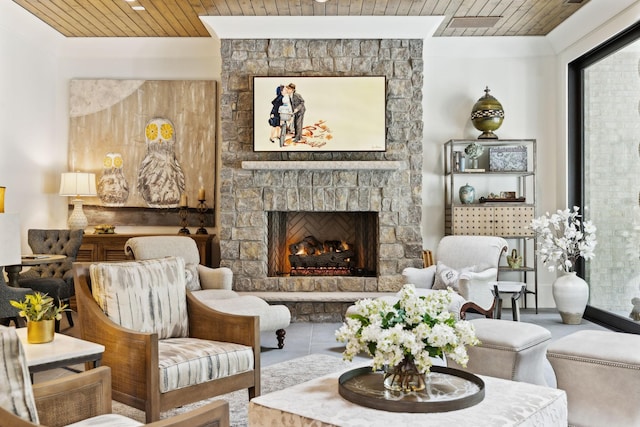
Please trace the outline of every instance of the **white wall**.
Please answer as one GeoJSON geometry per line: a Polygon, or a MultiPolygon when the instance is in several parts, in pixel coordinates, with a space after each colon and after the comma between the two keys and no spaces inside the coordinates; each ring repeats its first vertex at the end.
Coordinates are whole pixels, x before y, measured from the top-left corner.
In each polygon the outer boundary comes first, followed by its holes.
{"type": "MultiPolygon", "coordinates": [[[[220,78],[219,42],[216,38],[174,39],[66,39],[33,17],[13,2],[0,2],[0,88],[4,97],[0,105],[0,115],[5,135],[0,141],[0,185],[7,185],[6,210],[21,213],[23,235],[29,227],[63,227],[67,218],[66,199],[57,196],[59,174],[67,169],[67,86],[71,78],[216,79],[220,78]]],[[[470,125],[469,116],[472,107],[487,84],[505,109],[505,121],[497,133],[502,138],[536,138],[538,142],[538,187],[539,213],[561,207],[566,199],[565,181],[566,169],[566,63],[640,19],[640,6],[635,2],[619,0],[616,5],[635,3],[584,38],[575,35],[584,33],[584,22],[577,18],[546,38],[433,38],[425,40],[424,111],[424,174],[423,189],[424,211],[422,224],[424,248],[434,248],[443,233],[444,205],[442,167],[442,145],[448,138],[474,138],[479,133],[470,125]],[[577,40],[570,46],[562,45],[567,40],[577,40]],[[573,34],[570,39],[562,34],[573,34]]],[[[552,304],[548,288],[554,277],[542,272],[540,280],[542,306],[552,304]]],[[[616,13],[608,1],[606,13],[616,13]]],[[[589,2],[583,9],[594,7],[599,2],[589,2]]],[[[600,13],[601,22],[607,17],[600,13]]]]}

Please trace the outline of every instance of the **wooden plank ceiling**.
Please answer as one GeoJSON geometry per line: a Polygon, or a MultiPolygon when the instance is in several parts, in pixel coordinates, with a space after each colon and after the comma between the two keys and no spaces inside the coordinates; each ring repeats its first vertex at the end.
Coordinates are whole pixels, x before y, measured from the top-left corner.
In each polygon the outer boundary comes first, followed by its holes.
{"type": "Polygon", "coordinates": [[[328,0],[322,3],[311,0],[75,0],[12,0],[67,37],[211,37],[198,16],[423,16],[444,15],[445,19],[434,36],[542,36],[547,34],[590,0],[328,0]],[[491,28],[448,28],[452,17],[481,17],[499,16],[498,22],[491,28]],[[131,6],[142,6],[146,10],[136,11],[131,6]]]}

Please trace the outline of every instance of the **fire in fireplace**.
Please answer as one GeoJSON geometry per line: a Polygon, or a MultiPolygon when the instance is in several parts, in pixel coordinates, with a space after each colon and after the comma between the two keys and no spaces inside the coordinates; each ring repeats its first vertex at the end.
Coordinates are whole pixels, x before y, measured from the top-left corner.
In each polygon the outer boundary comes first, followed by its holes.
{"type": "Polygon", "coordinates": [[[343,275],[352,275],[354,266],[353,260],[355,253],[351,245],[343,241],[333,240],[327,240],[321,242],[313,236],[307,236],[302,240],[289,246],[289,259],[291,267],[290,273],[292,276],[343,275]]]}
{"type": "Polygon", "coordinates": [[[268,273],[270,277],[287,275],[306,276],[377,276],[378,212],[268,212],[268,273]]]}

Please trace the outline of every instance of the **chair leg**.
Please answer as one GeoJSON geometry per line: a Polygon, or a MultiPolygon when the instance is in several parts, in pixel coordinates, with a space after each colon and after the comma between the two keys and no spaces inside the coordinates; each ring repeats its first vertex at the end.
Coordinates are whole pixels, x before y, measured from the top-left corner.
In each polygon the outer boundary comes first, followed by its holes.
{"type": "Polygon", "coordinates": [[[278,329],[276,332],[278,344],[278,348],[281,349],[284,347],[284,341],[286,333],[287,332],[283,329],[278,329]]]}
{"type": "Polygon", "coordinates": [[[72,312],[71,311],[67,311],[66,314],[67,319],[70,326],[71,327],[75,326],[74,325],[72,314],[72,312]]]}

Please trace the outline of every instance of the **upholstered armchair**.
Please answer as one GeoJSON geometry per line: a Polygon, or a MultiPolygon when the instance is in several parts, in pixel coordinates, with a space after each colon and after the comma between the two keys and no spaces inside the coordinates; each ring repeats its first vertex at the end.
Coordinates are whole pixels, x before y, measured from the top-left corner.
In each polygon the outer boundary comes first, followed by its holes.
{"type": "MultiPolygon", "coordinates": [[[[60,302],[68,304],[70,299],[74,294],[74,289],[72,265],[75,261],[82,242],[83,230],[51,229],[28,229],[28,243],[34,254],[52,254],[65,255],[66,257],[62,262],[36,265],[19,275],[18,282],[21,287],[47,294],[60,302]]],[[[73,320],[70,310],[66,314],[69,325],[73,327],[73,320]]],[[[59,331],[59,322],[56,322],[56,330],[59,331]]]]}
{"type": "Polygon", "coordinates": [[[211,268],[201,264],[197,246],[193,239],[183,236],[143,236],[129,239],[125,244],[125,252],[129,255],[138,260],[156,259],[168,256],[179,256],[185,260],[187,269],[191,272],[187,287],[197,299],[213,309],[223,312],[242,315],[254,315],[260,317],[260,332],[275,331],[279,349],[284,347],[285,328],[289,326],[291,318],[290,310],[285,305],[270,305],[262,299],[256,296],[245,295],[241,296],[232,290],[233,274],[229,267],[211,268]]]}
{"type": "MultiPolygon", "coordinates": [[[[53,380],[32,385],[23,348],[14,328],[0,327],[0,364],[3,368],[0,372],[0,427],[66,426],[73,423],[73,426],[114,427],[142,426],[143,424],[121,415],[112,414],[111,385],[110,368],[103,367],[76,374],[72,374],[53,380]]],[[[161,427],[182,427],[229,426],[229,417],[228,402],[219,399],[191,412],[149,424],[146,426],[161,427]]]]}
{"type": "Polygon", "coordinates": [[[24,300],[25,295],[34,293],[31,289],[18,288],[10,287],[6,282],[2,276],[2,272],[0,270],[0,323],[8,325],[12,319],[14,323],[18,327],[20,322],[18,314],[19,310],[11,305],[8,301],[13,300],[19,301],[24,300]]]}
{"type": "Polygon", "coordinates": [[[102,364],[112,369],[112,393],[115,400],[146,412],[147,423],[158,420],[161,412],[175,407],[246,388],[250,399],[260,394],[260,339],[257,316],[242,316],[218,312],[206,306],[186,290],[186,270],[184,260],[178,257],[167,257],[160,259],[114,263],[74,264],[74,272],[81,338],[105,345],[102,364]]]}
{"type": "MultiPolygon", "coordinates": [[[[499,262],[503,253],[507,251],[507,241],[501,237],[456,235],[443,237],[440,241],[436,250],[436,264],[421,268],[407,267],[402,272],[405,283],[413,283],[423,294],[433,289],[445,289],[450,286],[459,295],[452,303],[450,310],[460,313],[460,317],[464,318],[467,311],[475,311],[487,317],[493,317],[494,297],[489,282],[497,280],[499,262]]],[[[428,264],[432,257],[426,256],[424,264],[428,264]]]]}

